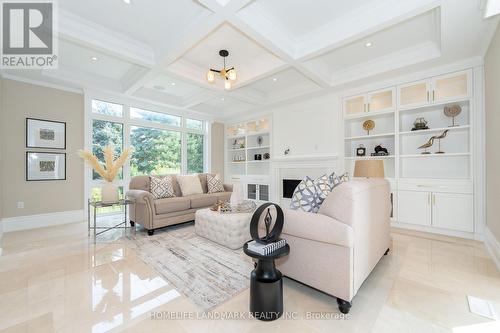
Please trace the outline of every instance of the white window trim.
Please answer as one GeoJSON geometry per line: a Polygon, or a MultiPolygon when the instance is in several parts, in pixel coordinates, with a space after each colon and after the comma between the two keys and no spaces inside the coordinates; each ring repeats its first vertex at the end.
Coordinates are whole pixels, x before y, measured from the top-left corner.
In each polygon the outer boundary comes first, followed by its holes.
{"type": "MultiPolygon", "coordinates": [[[[181,133],[181,174],[187,174],[187,133],[204,134],[203,147],[203,164],[204,172],[210,171],[210,155],[209,151],[210,143],[210,127],[211,121],[202,117],[187,115],[182,115],[166,107],[150,106],[140,103],[134,103],[133,101],[112,97],[114,96],[102,96],[98,94],[85,93],[85,108],[84,113],[85,117],[84,122],[84,148],[88,150],[92,150],[92,126],[93,120],[100,120],[121,123],[123,126],[123,147],[130,147],[130,130],[132,126],[148,127],[163,130],[175,131],[181,133]],[[142,109],[149,111],[168,114],[171,115],[181,117],[181,126],[179,127],[153,122],[130,118],[130,107],[142,109]],[[99,114],[92,112],[92,100],[96,100],[119,104],[123,106],[123,117],[99,114]],[[186,118],[198,120],[203,122],[202,130],[199,130],[186,128],[186,118]]],[[[102,186],[103,180],[92,180],[92,168],[85,162],[84,177],[85,208],[90,197],[92,188],[102,186]]],[[[123,168],[123,179],[115,181],[116,186],[123,187],[124,193],[127,192],[130,181],[130,162],[128,159],[123,168]]],[[[86,209],[84,214],[88,215],[86,209]]]]}

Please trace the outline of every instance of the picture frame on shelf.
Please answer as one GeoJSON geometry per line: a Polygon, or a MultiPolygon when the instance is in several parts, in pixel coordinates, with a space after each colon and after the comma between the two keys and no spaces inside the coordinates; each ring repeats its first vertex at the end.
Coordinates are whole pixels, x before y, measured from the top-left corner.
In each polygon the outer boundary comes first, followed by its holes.
{"type": "Polygon", "coordinates": [[[66,180],[66,153],[54,152],[44,152],[26,151],[26,181],[43,181],[66,180]]]}
{"type": "Polygon", "coordinates": [[[53,149],[66,150],[66,122],[31,118],[26,118],[26,148],[32,148],[53,149]]]}

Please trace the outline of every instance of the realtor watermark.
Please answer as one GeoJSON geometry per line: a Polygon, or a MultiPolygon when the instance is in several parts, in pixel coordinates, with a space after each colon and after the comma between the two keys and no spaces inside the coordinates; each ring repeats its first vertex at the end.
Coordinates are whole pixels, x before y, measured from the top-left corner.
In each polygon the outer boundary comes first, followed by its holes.
{"type": "MultiPolygon", "coordinates": [[[[197,312],[153,311],[150,314],[150,320],[247,320],[252,319],[269,320],[275,317],[276,313],[256,313],[248,312],[226,311],[219,312],[215,311],[207,312],[197,312]]],[[[297,312],[290,311],[286,312],[283,312],[280,319],[285,320],[347,320],[351,319],[350,314],[345,314],[334,312],[297,312]]]]}
{"type": "Polygon", "coordinates": [[[54,1],[43,1],[39,0],[25,1],[1,0],[1,16],[2,20],[1,29],[1,58],[0,67],[4,69],[54,69],[58,67],[57,40],[55,25],[56,21],[56,7],[54,1]]]}

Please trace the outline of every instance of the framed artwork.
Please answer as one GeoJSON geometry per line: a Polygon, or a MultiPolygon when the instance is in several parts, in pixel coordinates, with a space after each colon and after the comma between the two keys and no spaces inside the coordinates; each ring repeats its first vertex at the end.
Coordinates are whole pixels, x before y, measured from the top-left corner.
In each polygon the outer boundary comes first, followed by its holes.
{"type": "Polygon", "coordinates": [[[37,181],[60,180],[66,180],[66,153],[40,152],[26,152],[26,181],[37,181]]]}
{"type": "Polygon", "coordinates": [[[26,118],[26,148],[39,148],[62,149],[66,149],[66,123],[64,122],[53,121],[31,118],[26,118]]]}

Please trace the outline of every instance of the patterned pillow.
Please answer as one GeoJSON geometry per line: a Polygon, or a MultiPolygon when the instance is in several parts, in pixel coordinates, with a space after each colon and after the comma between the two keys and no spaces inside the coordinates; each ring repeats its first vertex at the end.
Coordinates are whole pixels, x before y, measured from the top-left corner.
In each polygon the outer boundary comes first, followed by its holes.
{"type": "Polygon", "coordinates": [[[150,191],[156,199],[167,198],[174,197],[175,195],[173,184],[172,176],[158,177],[150,176],[150,191]]]}
{"type": "Polygon", "coordinates": [[[341,183],[341,179],[335,175],[334,171],[332,174],[328,175],[325,174],[315,180],[314,183],[315,184],[317,188],[318,200],[318,210],[320,205],[321,205],[328,195],[335,187],[341,183]]]}
{"type": "Polygon", "coordinates": [[[292,196],[290,208],[296,210],[302,210],[302,211],[315,213],[319,210],[318,199],[317,187],[314,182],[310,177],[305,177],[299,184],[296,188],[292,196]]]}
{"type": "Polygon", "coordinates": [[[224,192],[225,190],[222,182],[220,178],[220,175],[215,175],[207,174],[207,182],[208,192],[206,192],[210,194],[213,193],[224,192]]]}

